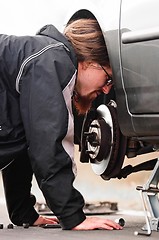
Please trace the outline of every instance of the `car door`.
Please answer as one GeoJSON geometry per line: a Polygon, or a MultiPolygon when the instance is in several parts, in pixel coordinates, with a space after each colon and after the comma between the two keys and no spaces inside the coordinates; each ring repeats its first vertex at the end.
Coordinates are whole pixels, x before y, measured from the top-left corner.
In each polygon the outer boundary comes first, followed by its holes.
{"type": "MultiPolygon", "coordinates": [[[[125,98],[124,99],[126,108],[123,110],[128,113],[131,118],[132,124],[134,131],[134,135],[141,136],[154,136],[159,134],[159,63],[159,16],[158,18],[159,1],[155,0],[133,0],[135,1],[122,0],[121,5],[120,32],[120,51],[121,61],[122,83],[123,90],[125,98]]],[[[123,107],[123,103],[119,100],[119,109],[123,107]]],[[[123,130],[124,133],[124,125],[121,123],[123,130]]],[[[116,97],[120,98],[120,94],[116,97]]]]}

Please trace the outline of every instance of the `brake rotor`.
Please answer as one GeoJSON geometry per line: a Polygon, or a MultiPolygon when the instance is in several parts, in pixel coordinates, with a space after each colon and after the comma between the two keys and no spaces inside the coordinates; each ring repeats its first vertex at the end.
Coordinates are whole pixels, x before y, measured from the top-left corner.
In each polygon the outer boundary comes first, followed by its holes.
{"type": "Polygon", "coordinates": [[[97,111],[99,115],[99,119],[95,120],[91,123],[89,129],[89,133],[96,133],[96,139],[98,139],[98,146],[94,147],[92,144],[93,141],[87,141],[87,147],[90,158],[91,164],[93,170],[97,175],[101,175],[106,169],[109,163],[112,150],[113,138],[113,124],[110,112],[107,106],[103,105],[100,105],[100,107],[98,107],[97,111]],[[108,145],[104,143],[108,142],[108,145]],[[104,111],[102,110],[104,107],[104,111]],[[106,133],[105,131],[106,128],[106,133]]]}
{"type": "Polygon", "coordinates": [[[118,123],[116,113],[116,109],[112,106],[107,106],[103,104],[97,108],[97,112],[98,118],[93,120],[90,124],[87,132],[85,133],[86,135],[85,141],[86,141],[87,154],[89,154],[89,157],[93,171],[98,175],[100,175],[103,179],[107,180],[111,178],[116,176],[120,170],[124,160],[126,149],[126,138],[121,134],[118,123]]]}

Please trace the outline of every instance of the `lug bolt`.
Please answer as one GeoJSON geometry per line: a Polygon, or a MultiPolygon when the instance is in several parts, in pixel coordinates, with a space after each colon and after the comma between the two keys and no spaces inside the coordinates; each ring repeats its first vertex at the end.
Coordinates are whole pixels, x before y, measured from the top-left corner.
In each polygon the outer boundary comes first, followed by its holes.
{"type": "Polygon", "coordinates": [[[0,229],[3,229],[3,224],[0,224],[0,229]]]}
{"type": "Polygon", "coordinates": [[[25,228],[29,228],[29,223],[23,223],[23,227],[25,228]]]}
{"type": "Polygon", "coordinates": [[[14,228],[13,224],[8,224],[7,227],[9,229],[13,229],[14,228]]]}

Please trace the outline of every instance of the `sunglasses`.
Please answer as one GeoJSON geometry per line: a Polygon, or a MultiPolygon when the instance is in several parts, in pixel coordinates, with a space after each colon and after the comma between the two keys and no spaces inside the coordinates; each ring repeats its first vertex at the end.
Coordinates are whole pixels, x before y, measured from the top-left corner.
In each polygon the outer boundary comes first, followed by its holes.
{"type": "Polygon", "coordinates": [[[111,77],[102,65],[100,65],[102,69],[103,69],[106,74],[108,78],[105,85],[108,86],[112,85],[114,83],[112,77],[112,75],[111,77]]]}

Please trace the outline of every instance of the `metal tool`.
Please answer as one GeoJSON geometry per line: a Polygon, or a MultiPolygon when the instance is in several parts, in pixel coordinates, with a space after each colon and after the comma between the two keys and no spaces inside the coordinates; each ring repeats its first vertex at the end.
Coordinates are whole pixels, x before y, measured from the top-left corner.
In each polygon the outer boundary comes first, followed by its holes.
{"type": "Polygon", "coordinates": [[[125,224],[125,220],[122,218],[118,218],[120,219],[116,219],[115,222],[119,224],[119,225],[123,227],[125,224]]]}
{"type": "Polygon", "coordinates": [[[142,186],[138,186],[137,189],[138,190],[140,191],[143,205],[144,212],[145,216],[146,224],[142,229],[146,231],[147,229],[147,232],[136,232],[133,234],[137,235],[141,235],[150,236],[152,232],[152,230],[157,231],[159,231],[159,204],[158,195],[157,195],[159,192],[158,186],[159,180],[159,159],[158,159],[154,168],[146,184],[141,187],[142,186]],[[149,211],[150,216],[149,218],[148,213],[149,211]]]}

